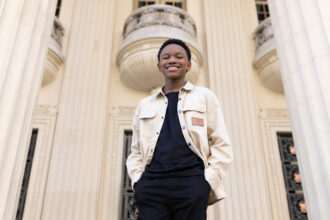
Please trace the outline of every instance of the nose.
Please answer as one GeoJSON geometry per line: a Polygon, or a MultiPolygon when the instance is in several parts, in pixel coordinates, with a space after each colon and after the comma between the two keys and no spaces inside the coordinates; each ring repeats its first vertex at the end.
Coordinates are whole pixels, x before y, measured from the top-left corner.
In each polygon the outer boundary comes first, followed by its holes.
{"type": "Polygon", "coordinates": [[[177,62],[175,57],[171,56],[169,59],[169,63],[176,63],[177,62]]]}

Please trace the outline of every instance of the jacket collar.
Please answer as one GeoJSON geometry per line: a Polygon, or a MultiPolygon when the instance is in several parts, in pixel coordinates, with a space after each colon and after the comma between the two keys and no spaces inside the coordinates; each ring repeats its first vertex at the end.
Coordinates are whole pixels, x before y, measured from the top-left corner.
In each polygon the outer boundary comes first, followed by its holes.
{"type": "MultiPolygon", "coordinates": [[[[189,91],[193,89],[194,87],[194,85],[188,81],[186,81],[185,85],[179,90],[184,90],[189,91]]],[[[165,96],[165,95],[163,91],[164,86],[160,87],[162,88],[159,88],[155,94],[157,98],[160,94],[161,95],[165,96]]]]}

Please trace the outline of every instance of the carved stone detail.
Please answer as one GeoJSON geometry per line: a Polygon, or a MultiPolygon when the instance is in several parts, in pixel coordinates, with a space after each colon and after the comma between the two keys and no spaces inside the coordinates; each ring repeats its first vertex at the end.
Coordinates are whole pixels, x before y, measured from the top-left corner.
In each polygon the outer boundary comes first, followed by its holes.
{"type": "Polygon", "coordinates": [[[287,201],[285,184],[282,171],[280,154],[277,141],[277,132],[290,132],[291,129],[288,117],[285,117],[287,110],[285,109],[261,109],[259,113],[259,118],[261,126],[263,149],[264,153],[264,157],[267,162],[265,167],[269,186],[270,190],[271,207],[273,215],[273,219],[278,219],[289,220],[290,218],[289,210],[287,201]]]}
{"type": "Polygon", "coordinates": [[[254,38],[256,49],[257,49],[263,45],[266,42],[274,38],[271,21],[269,17],[259,24],[254,33],[254,38]]]}
{"type": "Polygon", "coordinates": [[[54,39],[56,42],[60,47],[61,49],[62,45],[62,41],[64,34],[64,28],[63,26],[57,17],[54,18],[54,23],[51,35],[52,39],[54,39]]]}
{"type": "Polygon", "coordinates": [[[107,209],[106,214],[104,214],[104,219],[120,219],[119,205],[115,205],[113,201],[121,201],[122,197],[122,170],[117,168],[121,167],[125,159],[123,156],[124,150],[123,146],[124,142],[124,134],[125,130],[131,130],[132,120],[133,115],[124,115],[130,111],[133,113],[136,107],[114,107],[108,117],[109,125],[109,132],[112,134],[108,136],[107,144],[105,148],[104,155],[104,161],[102,186],[103,204],[105,205],[103,208],[107,209]],[[119,109],[125,109],[125,111],[119,111],[119,109]],[[125,113],[121,115],[120,113],[125,113]]]}
{"type": "Polygon", "coordinates": [[[110,113],[111,116],[124,116],[133,117],[136,107],[137,106],[115,106],[113,107],[112,108],[112,109],[110,113]]]}
{"type": "Polygon", "coordinates": [[[55,17],[52,32],[48,50],[47,58],[44,73],[42,84],[42,86],[45,86],[51,83],[56,77],[58,73],[60,67],[63,63],[64,59],[64,57],[61,51],[62,47],[62,39],[64,35],[64,29],[62,25],[59,20],[55,17]]]}
{"type": "Polygon", "coordinates": [[[33,163],[30,178],[27,195],[24,211],[23,219],[42,219],[42,210],[44,199],[46,187],[50,158],[52,150],[52,146],[56,121],[56,117],[55,113],[57,110],[56,106],[46,105],[38,105],[35,109],[32,123],[32,127],[38,130],[37,144],[36,144],[33,163]]]}
{"type": "Polygon", "coordinates": [[[265,108],[261,108],[263,109],[259,109],[259,118],[262,119],[289,119],[288,109],[283,109],[265,108]]]}
{"type": "Polygon", "coordinates": [[[270,89],[279,93],[283,93],[283,87],[282,82],[279,62],[276,51],[276,47],[270,18],[268,18],[261,22],[255,31],[253,38],[255,42],[256,52],[255,59],[253,63],[254,66],[258,72],[263,83],[266,87],[270,89]]]}
{"type": "Polygon", "coordinates": [[[123,35],[125,39],[130,33],[136,30],[147,26],[158,25],[165,25],[175,27],[183,30],[195,38],[196,36],[196,26],[192,18],[183,10],[179,8],[171,6],[160,4],[155,4],[157,5],[152,5],[140,8],[131,14],[127,19],[124,26],[123,35]]]}
{"type": "Polygon", "coordinates": [[[183,10],[176,7],[165,5],[152,5],[138,9],[129,16],[126,21],[123,32],[124,40],[118,52],[116,61],[120,69],[120,73],[121,81],[127,86],[133,89],[144,91],[150,91],[155,88],[163,85],[164,79],[162,75],[157,68],[157,53],[159,48],[164,41],[169,38],[177,38],[186,42],[190,48],[192,53],[192,68],[187,74],[187,79],[193,83],[197,81],[199,73],[199,69],[202,64],[202,57],[196,41],[196,27],[192,18],[183,10]]]}
{"type": "Polygon", "coordinates": [[[282,161],[283,173],[284,178],[286,187],[288,203],[290,212],[291,219],[303,219],[301,220],[307,219],[307,211],[305,205],[305,201],[303,193],[300,174],[299,169],[297,162],[296,153],[294,145],[294,141],[291,133],[283,133],[278,135],[278,143],[282,161]]]}
{"type": "Polygon", "coordinates": [[[36,115],[55,114],[57,113],[57,106],[55,105],[37,105],[34,110],[33,114],[36,115]]]}

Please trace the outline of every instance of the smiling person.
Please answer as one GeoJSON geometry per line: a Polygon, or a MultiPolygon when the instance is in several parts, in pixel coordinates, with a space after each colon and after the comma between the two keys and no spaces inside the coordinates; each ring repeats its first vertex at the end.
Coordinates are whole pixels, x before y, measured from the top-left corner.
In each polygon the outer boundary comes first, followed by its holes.
{"type": "Polygon", "coordinates": [[[131,149],[131,153],[127,159],[127,168],[135,193],[134,198],[139,212],[138,219],[143,220],[205,220],[207,207],[225,197],[223,186],[223,180],[228,167],[233,157],[229,137],[226,130],[220,106],[216,97],[209,89],[193,85],[184,78],[191,67],[191,51],[183,41],[176,39],[169,39],[163,43],[158,52],[158,69],[164,75],[165,83],[156,93],[140,101],[133,118],[133,135],[131,149]]]}

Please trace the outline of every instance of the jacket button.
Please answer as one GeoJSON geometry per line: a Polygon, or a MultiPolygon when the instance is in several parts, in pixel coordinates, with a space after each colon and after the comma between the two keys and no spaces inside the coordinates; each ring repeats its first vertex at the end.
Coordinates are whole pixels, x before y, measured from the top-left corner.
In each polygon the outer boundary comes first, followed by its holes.
{"type": "Polygon", "coordinates": [[[161,116],[161,119],[164,119],[164,116],[161,116]]]}
{"type": "Polygon", "coordinates": [[[185,129],[185,126],[182,126],[182,129],[185,129]]]}
{"type": "Polygon", "coordinates": [[[181,111],[183,110],[178,110],[179,113],[183,112],[181,111]]]}
{"type": "Polygon", "coordinates": [[[191,146],[191,143],[189,141],[188,146],[191,146]]]}
{"type": "Polygon", "coordinates": [[[153,152],[153,149],[150,149],[150,152],[153,152]]]}
{"type": "Polygon", "coordinates": [[[157,135],[159,135],[159,132],[156,132],[157,135]]]}
{"type": "Polygon", "coordinates": [[[164,103],[167,104],[167,101],[164,103]]]}

